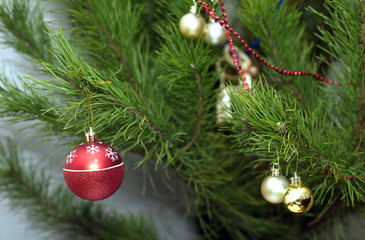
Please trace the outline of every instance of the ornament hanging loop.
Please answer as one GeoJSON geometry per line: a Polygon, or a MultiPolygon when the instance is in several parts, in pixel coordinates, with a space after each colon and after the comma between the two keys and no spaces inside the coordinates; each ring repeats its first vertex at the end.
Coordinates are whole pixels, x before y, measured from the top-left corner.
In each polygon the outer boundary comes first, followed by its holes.
{"type": "Polygon", "coordinates": [[[92,112],[91,99],[91,93],[88,87],[86,87],[85,90],[88,97],[88,128],[92,129],[93,125],[93,116],[92,112]],[[91,122],[91,127],[90,124],[90,120],[91,122]]]}
{"type": "MultiPolygon", "coordinates": [[[[279,166],[280,163],[280,159],[278,150],[276,150],[277,156],[277,162],[279,166]]],[[[280,150],[281,152],[281,149],[280,150]]]]}
{"type": "Polygon", "coordinates": [[[89,88],[87,88],[85,89],[88,97],[88,124],[89,132],[86,132],[85,134],[86,142],[92,142],[96,141],[96,136],[94,132],[93,131],[93,118],[91,102],[91,94],[89,88]],[[91,127],[90,124],[90,120],[91,122],[91,127]]]}

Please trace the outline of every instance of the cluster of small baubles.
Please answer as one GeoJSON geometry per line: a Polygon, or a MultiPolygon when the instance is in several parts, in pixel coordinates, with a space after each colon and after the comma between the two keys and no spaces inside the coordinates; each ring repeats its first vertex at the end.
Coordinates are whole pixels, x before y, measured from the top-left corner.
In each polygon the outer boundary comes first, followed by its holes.
{"type": "Polygon", "coordinates": [[[203,36],[204,41],[211,46],[220,46],[226,42],[226,31],[218,22],[214,22],[214,20],[207,24],[206,23],[203,17],[197,14],[196,5],[191,7],[190,12],[186,14],[180,19],[179,26],[180,31],[183,36],[189,39],[196,39],[199,37],[203,36]]]}
{"type": "Polygon", "coordinates": [[[280,167],[278,163],[274,163],[269,175],[264,180],[261,185],[261,192],[264,199],[270,203],[274,204],[278,204],[283,203],[286,209],[293,213],[299,214],[304,213],[310,210],[313,205],[314,199],[312,191],[307,187],[303,185],[300,177],[295,173],[294,177],[291,178],[291,182],[290,185],[286,177],[282,175],[280,167]]]}

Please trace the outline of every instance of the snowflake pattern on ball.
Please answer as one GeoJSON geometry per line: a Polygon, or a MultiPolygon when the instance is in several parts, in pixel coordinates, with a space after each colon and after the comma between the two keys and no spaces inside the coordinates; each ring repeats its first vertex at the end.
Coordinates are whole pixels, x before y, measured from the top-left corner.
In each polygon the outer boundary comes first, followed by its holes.
{"type": "Polygon", "coordinates": [[[87,146],[86,149],[87,149],[87,153],[89,153],[93,155],[98,152],[99,152],[99,147],[92,144],[91,146],[87,146]]]}
{"type": "Polygon", "coordinates": [[[106,155],[105,156],[111,159],[113,162],[117,160],[118,158],[118,153],[111,148],[112,147],[107,147],[109,148],[106,148],[105,153],[106,151],[106,155]]]}
{"type": "Polygon", "coordinates": [[[76,151],[77,150],[72,150],[69,154],[66,159],[66,163],[72,163],[72,161],[73,161],[76,156],[77,158],[76,151]]]}

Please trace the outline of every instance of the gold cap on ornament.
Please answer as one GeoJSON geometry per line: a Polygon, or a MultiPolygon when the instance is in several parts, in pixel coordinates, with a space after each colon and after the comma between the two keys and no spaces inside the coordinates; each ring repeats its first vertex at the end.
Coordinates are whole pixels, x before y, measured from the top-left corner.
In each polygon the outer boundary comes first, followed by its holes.
{"type": "Polygon", "coordinates": [[[275,162],[272,167],[270,171],[270,176],[276,176],[274,177],[281,176],[282,176],[282,173],[281,168],[279,164],[280,163],[275,162]]]}
{"type": "Polygon", "coordinates": [[[300,176],[297,176],[297,172],[295,172],[294,175],[294,177],[291,177],[290,179],[290,183],[293,187],[294,186],[302,185],[302,181],[300,176]]]}
{"type": "Polygon", "coordinates": [[[92,127],[88,128],[90,129],[89,132],[85,133],[86,142],[92,142],[96,141],[96,134],[97,133],[93,132],[92,127]]]}
{"type": "Polygon", "coordinates": [[[195,3],[192,7],[191,5],[190,12],[191,13],[196,14],[197,12],[197,6],[195,3]]]}

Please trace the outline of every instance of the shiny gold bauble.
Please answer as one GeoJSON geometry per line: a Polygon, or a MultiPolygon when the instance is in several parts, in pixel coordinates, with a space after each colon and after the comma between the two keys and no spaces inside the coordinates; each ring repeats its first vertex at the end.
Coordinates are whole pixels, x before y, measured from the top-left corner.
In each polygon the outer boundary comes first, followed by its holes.
{"type": "Polygon", "coordinates": [[[225,28],[223,27],[217,22],[216,23],[212,22],[207,24],[206,30],[204,34],[204,40],[208,45],[213,46],[220,46],[225,43],[227,39],[226,32],[225,28]]]}
{"type": "Polygon", "coordinates": [[[274,164],[271,170],[270,175],[265,178],[261,185],[261,192],[264,199],[270,203],[274,204],[278,204],[283,202],[283,198],[285,190],[290,186],[289,182],[286,177],[281,175],[281,170],[278,163],[274,163],[274,164]]]}
{"type": "Polygon", "coordinates": [[[189,13],[187,14],[186,14],[180,19],[179,26],[180,31],[184,37],[191,39],[195,39],[202,35],[204,33],[206,26],[206,24],[203,18],[199,15],[195,13],[189,13]]]}
{"type": "Polygon", "coordinates": [[[295,176],[294,178],[291,178],[291,184],[289,188],[285,191],[283,201],[285,207],[291,212],[299,214],[304,213],[310,210],[313,205],[314,199],[312,191],[307,187],[301,184],[301,180],[300,177],[295,176]]]}

